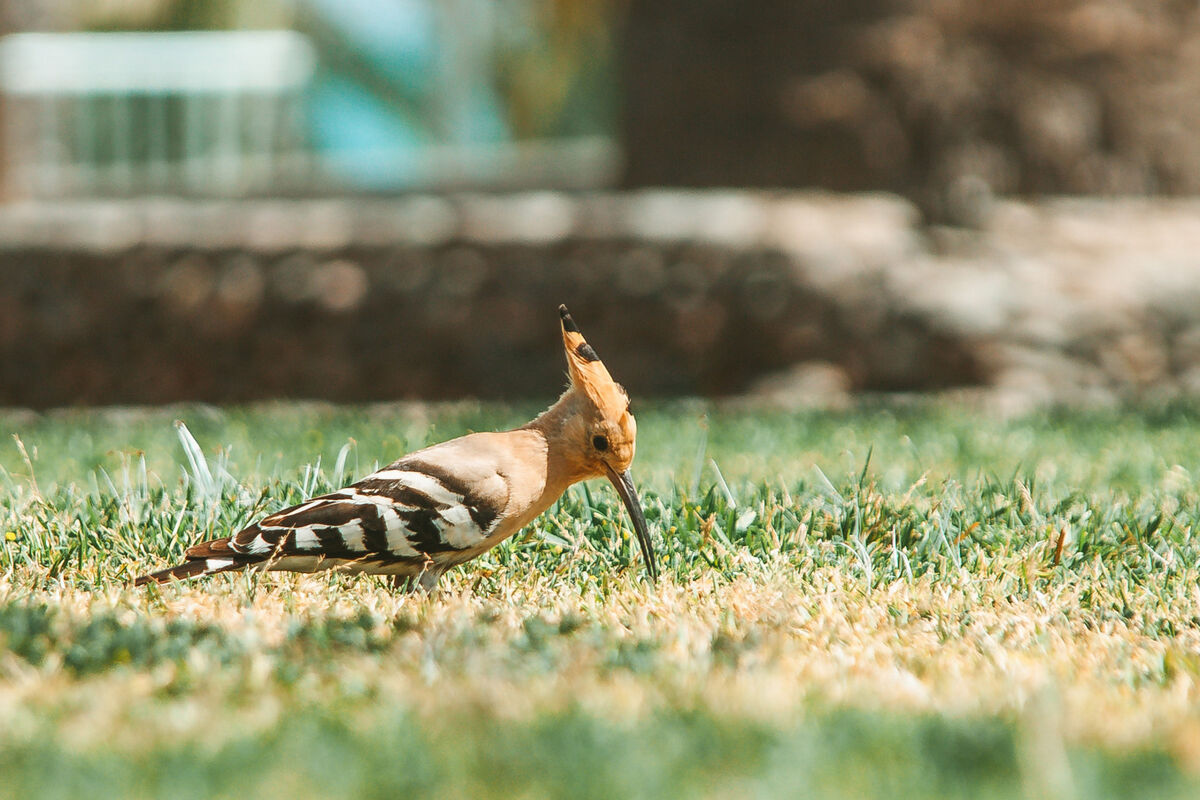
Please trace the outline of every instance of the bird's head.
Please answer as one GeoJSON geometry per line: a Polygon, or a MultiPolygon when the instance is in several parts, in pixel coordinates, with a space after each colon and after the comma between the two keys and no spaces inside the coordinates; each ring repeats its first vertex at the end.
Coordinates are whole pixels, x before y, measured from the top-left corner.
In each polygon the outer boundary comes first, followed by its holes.
{"type": "Polygon", "coordinates": [[[630,399],[624,388],[613,379],[595,351],[585,339],[565,306],[560,304],[561,329],[571,384],[569,395],[574,395],[574,412],[561,431],[579,479],[606,476],[618,491],[632,520],[652,578],[657,575],[646,523],[630,472],[636,449],[637,426],[630,409],[630,399]]]}
{"type": "Polygon", "coordinates": [[[621,474],[630,468],[635,455],[637,426],[630,409],[630,400],[624,388],[613,379],[593,348],[585,339],[565,306],[560,306],[562,334],[571,384],[578,401],[570,435],[578,439],[576,452],[582,454],[581,463],[591,473],[586,477],[598,477],[611,470],[621,474]]]}

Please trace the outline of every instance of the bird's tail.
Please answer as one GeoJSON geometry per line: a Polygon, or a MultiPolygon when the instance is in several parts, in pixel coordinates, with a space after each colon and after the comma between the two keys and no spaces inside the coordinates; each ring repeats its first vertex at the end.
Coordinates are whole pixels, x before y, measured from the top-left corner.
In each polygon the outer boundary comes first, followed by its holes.
{"type": "Polygon", "coordinates": [[[135,579],[134,586],[141,586],[151,583],[167,583],[173,580],[185,580],[240,568],[246,565],[227,558],[198,558],[188,560],[179,565],[141,576],[135,579]]]}

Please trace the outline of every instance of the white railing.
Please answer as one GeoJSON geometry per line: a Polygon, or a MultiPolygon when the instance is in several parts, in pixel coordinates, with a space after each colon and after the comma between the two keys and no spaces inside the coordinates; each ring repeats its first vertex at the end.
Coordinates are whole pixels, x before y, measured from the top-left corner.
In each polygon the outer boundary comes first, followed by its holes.
{"type": "Polygon", "coordinates": [[[5,177],[9,196],[50,197],[158,193],[241,195],[302,185],[311,166],[302,117],[302,96],[312,77],[316,58],[305,36],[289,31],[237,31],[229,32],[15,34],[0,40],[0,91],[3,95],[5,177]]]}

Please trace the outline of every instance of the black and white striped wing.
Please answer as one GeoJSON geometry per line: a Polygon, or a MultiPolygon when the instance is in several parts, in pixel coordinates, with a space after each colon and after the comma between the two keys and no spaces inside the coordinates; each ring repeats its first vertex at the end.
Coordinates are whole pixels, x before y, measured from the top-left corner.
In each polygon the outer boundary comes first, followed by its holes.
{"type": "Polygon", "coordinates": [[[441,564],[458,562],[457,556],[479,547],[495,529],[507,497],[507,488],[499,475],[467,483],[429,465],[397,464],[375,473],[345,489],[313,499],[268,516],[227,539],[201,544],[188,551],[189,559],[208,559],[220,570],[265,563],[267,569],[315,571],[337,567],[348,571],[387,574],[412,574],[441,564]]]}

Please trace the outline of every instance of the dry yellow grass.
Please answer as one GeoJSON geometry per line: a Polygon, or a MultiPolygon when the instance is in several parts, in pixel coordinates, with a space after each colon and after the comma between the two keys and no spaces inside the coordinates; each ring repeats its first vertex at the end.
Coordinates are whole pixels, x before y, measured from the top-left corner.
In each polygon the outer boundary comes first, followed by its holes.
{"type": "MultiPolygon", "coordinates": [[[[14,731],[56,719],[63,737],[79,746],[138,746],[201,731],[209,744],[274,723],[297,698],[373,697],[384,707],[404,707],[426,718],[480,709],[502,718],[523,718],[576,705],[601,716],[636,717],[664,708],[700,706],[715,712],[785,722],[813,711],[847,705],[868,709],[1021,719],[1031,713],[1052,713],[1067,743],[1123,748],[1167,744],[1190,769],[1200,769],[1200,632],[1191,627],[1168,639],[1145,630],[1163,611],[1161,597],[1145,593],[1129,595],[1129,618],[1116,615],[1097,625],[1093,614],[1079,614],[1082,588],[1102,583],[1086,569],[1071,583],[1049,584],[1021,600],[1005,593],[995,576],[1023,568],[1022,560],[999,559],[956,580],[899,580],[869,589],[843,569],[783,562],[755,564],[731,582],[704,576],[684,584],[668,578],[655,588],[628,579],[608,593],[521,571],[504,576],[499,590],[483,596],[472,590],[470,568],[454,576],[437,596],[396,595],[372,579],[276,576],[225,578],[146,593],[121,586],[99,593],[55,585],[27,594],[45,576],[11,575],[0,581],[0,597],[52,603],[73,618],[88,619],[110,612],[125,620],[145,616],[214,624],[247,647],[248,656],[231,667],[201,653],[147,670],[118,670],[81,682],[66,676],[53,656],[36,669],[9,655],[0,662],[0,714],[14,731]],[[374,618],[380,652],[345,652],[306,671],[286,693],[275,679],[278,664],[287,659],[287,630],[298,618],[354,617],[365,610],[374,618]],[[182,671],[188,673],[189,692],[170,697],[182,671]]],[[[1200,586],[1171,599],[1171,615],[1200,614],[1200,586]]]]}

